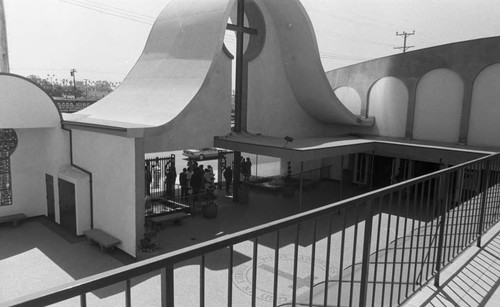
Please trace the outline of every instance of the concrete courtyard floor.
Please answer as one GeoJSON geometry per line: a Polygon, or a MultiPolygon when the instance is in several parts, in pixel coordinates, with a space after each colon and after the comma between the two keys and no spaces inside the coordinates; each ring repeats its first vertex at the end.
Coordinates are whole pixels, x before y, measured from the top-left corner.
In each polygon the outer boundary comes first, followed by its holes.
{"type": "MultiPolygon", "coordinates": [[[[44,217],[28,219],[15,229],[9,225],[0,225],[0,304],[17,297],[46,289],[134,262],[134,259],[117,250],[101,253],[98,247],[89,245],[85,239],[72,236],[44,217]]],[[[220,190],[218,198],[218,216],[214,219],[206,219],[199,215],[188,219],[181,225],[170,225],[163,228],[153,240],[162,248],[157,252],[137,254],[139,260],[165,253],[292,215],[299,212],[298,192],[291,198],[251,191],[249,204],[236,204],[220,190]]],[[[479,275],[487,279],[484,283],[478,276],[473,285],[467,281],[469,295],[475,299],[463,306],[483,306],[489,300],[487,306],[498,306],[498,282],[500,274],[496,262],[500,257],[500,248],[492,248],[499,233],[492,229],[489,233],[493,241],[487,243],[487,237],[483,238],[484,245],[481,265],[462,257],[474,255],[479,250],[469,249],[448,267],[443,275],[453,277],[456,271],[470,276],[477,276],[477,271],[485,271],[485,262],[489,264],[487,271],[494,273],[479,275]],[[476,275],[470,275],[468,269],[461,267],[469,263],[476,269],[476,275]],[[477,286],[482,291],[478,299],[477,286]]],[[[332,262],[328,268],[322,251],[326,250],[325,221],[319,220],[319,240],[317,247],[315,276],[310,276],[311,246],[307,242],[310,237],[306,230],[299,242],[299,259],[298,270],[301,282],[297,290],[297,296],[305,296],[309,290],[307,285],[311,278],[319,280],[323,279],[326,271],[331,275],[338,273],[338,263],[332,262]]],[[[227,306],[227,251],[223,250],[206,256],[205,285],[205,306],[227,306]]],[[[233,306],[250,306],[251,300],[252,264],[253,243],[247,241],[234,246],[233,295],[233,306]]],[[[272,306],[272,275],[269,270],[273,267],[276,236],[272,234],[258,238],[257,306],[272,306]]],[[[199,291],[200,259],[191,259],[175,267],[175,306],[199,306],[199,291]]],[[[295,229],[285,229],[280,234],[280,274],[278,290],[278,305],[290,306],[292,280],[288,277],[293,267],[295,229]]],[[[160,306],[160,281],[159,272],[152,272],[132,280],[132,306],[160,306]]],[[[442,277],[443,285],[451,288],[441,294],[428,286],[418,293],[408,302],[408,306],[462,306],[462,304],[437,304],[445,297],[451,297],[457,287],[464,289],[463,283],[455,283],[442,277]]],[[[330,182],[310,191],[304,192],[302,211],[334,202],[339,198],[338,183],[330,182]]],[[[87,306],[125,306],[124,284],[118,284],[87,294],[87,306]]],[[[58,303],[57,306],[79,306],[79,298],[58,303]]],[[[347,197],[360,192],[356,187],[344,188],[343,195],[347,197]]],[[[333,246],[340,246],[340,237],[336,235],[331,237],[333,246]]],[[[332,258],[336,257],[339,251],[334,248],[332,258]]],[[[359,247],[351,246],[352,251],[359,247]]]]}

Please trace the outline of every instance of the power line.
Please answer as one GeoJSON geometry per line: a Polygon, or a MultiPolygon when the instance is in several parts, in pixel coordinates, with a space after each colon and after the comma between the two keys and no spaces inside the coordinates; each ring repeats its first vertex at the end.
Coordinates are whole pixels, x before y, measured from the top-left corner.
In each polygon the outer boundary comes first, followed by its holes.
{"type": "Polygon", "coordinates": [[[406,45],[407,37],[413,35],[415,35],[415,32],[414,29],[412,33],[408,33],[404,31],[403,32],[403,33],[396,32],[396,36],[402,36],[404,39],[404,43],[402,47],[394,47],[394,49],[399,49],[403,50],[403,53],[405,53],[407,49],[414,47],[416,46],[408,46],[406,45]]]}
{"type": "Polygon", "coordinates": [[[130,13],[119,12],[121,11],[113,10],[101,6],[83,2],[76,0],[59,0],[62,2],[72,5],[95,11],[105,14],[125,19],[145,24],[152,25],[155,19],[151,17],[146,18],[141,15],[128,11],[130,13]]]}
{"type": "Polygon", "coordinates": [[[154,22],[155,18],[152,16],[146,15],[134,12],[135,11],[125,10],[118,7],[113,6],[106,4],[100,3],[95,1],[87,0],[79,0],[82,1],[87,2],[91,4],[112,10],[121,12],[127,15],[132,15],[138,17],[142,17],[149,20],[153,20],[154,22]]]}

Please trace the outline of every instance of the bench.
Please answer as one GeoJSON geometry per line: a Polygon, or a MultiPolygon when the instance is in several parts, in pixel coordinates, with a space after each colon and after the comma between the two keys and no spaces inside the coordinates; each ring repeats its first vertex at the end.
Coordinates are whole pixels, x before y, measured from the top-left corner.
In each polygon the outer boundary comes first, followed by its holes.
{"type": "Polygon", "coordinates": [[[14,214],[0,217],[0,224],[3,223],[13,222],[12,223],[13,227],[17,227],[19,221],[26,219],[28,217],[24,214],[20,213],[16,214],[14,214]]]}
{"type": "Polygon", "coordinates": [[[99,229],[92,229],[84,232],[84,234],[87,238],[90,244],[93,241],[97,243],[100,247],[102,253],[104,250],[104,248],[112,248],[119,244],[121,241],[118,239],[110,235],[99,229]]]}
{"type": "Polygon", "coordinates": [[[173,221],[177,223],[182,224],[182,219],[189,217],[191,214],[184,212],[175,212],[177,213],[168,214],[149,218],[149,220],[155,227],[158,226],[163,229],[163,223],[170,222],[168,221],[173,221]]]}

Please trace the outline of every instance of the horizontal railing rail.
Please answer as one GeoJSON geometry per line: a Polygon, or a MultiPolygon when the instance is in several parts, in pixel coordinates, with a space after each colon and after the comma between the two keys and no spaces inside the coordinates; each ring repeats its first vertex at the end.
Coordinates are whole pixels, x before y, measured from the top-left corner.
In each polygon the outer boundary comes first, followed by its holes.
{"type": "Polygon", "coordinates": [[[161,300],[163,306],[183,305],[175,297],[174,270],[183,268],[179,265],[189,259],[199,259],[199,305],[204,306],[207,298],[205,284],[208,254],[222,250],[227,250],[226,268],[227,280],[210,281],[223,283],[227,288],[226,304],[230,306],[239,298],[234,295],[233,274],[235,246],[246,242],[253,245],[250,251],[246,254],[251,272],[251,285],[238,291],[248,293],[250,306],[256,306],[259,275],[257,271],[263,268],[272,273],[272,289],[266,298],[271,305],[329,305],[364,306],[371,305],[392,306],[399,305],[424,283],[433,278],[439,286],[439,271],[475,240],[480,244],[481,234],[499,220],[500,186],[500,154],[478,159],[315,209],[221,237],[70,283],[8,302],[14,306],[45,305],[55,303],[74,297],[80,297],[81,306],[85,306],[87,293],[118,283],[125,283],[126,306],[131,306],[131,279],[161,270],[161,300]],[[273,253],[267,257],[274,261],[263,266],[259,257],[259,242],[265,238],[273,253]],[[284,251],[291,253],[292,265],[286,268],[279,260],[284,251]],[[299,268],[310,272],[308,279],[298,277],[299,268]],[[277,286],[286,282],[291,283],[285,290],[277,286]],[[299,259],[311,259],[305,262],[299,259]]]}

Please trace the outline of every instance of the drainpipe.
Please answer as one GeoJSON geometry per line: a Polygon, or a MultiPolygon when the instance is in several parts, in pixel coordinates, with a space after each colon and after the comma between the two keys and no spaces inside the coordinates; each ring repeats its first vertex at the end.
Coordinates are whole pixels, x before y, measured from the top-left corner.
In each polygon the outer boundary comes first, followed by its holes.
{"type": "Polygon", "coordinates": [[[73,163],[73,145],[72,130],[65,128],[64,128],[62,124],[61,127],[62,129],[69,132],[70,142],[70,160],[71,166],[72,166],[85,173],[89,175],[90,195],[90,228],[92,229],[94,228],[93,209],[93,180],[92,173],[89,171],[73,163]]]}

